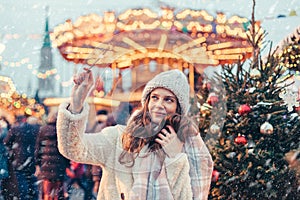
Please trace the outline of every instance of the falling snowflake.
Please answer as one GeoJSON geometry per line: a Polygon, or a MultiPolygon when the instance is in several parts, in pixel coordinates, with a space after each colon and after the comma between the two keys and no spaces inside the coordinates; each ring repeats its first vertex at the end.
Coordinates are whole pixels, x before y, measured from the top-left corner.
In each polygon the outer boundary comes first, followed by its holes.
{"type": "Polygon", "coordinates": [[[284,100],[286,106],[287,104],[288,108],[289,113],[290,112],[292,111],[294,106],[297,107],[299,106],[298,95],[298,93],[296,92],[291,91],[293,90],[286,90],[288,91],[281,92],[279,96],[281,98],[284,100]]]}

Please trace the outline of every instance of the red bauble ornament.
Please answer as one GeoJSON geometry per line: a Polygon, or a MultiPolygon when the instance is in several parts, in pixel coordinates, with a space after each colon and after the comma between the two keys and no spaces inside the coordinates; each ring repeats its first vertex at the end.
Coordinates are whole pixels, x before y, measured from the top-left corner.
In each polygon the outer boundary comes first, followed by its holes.
{"type": "Polygon", "coordinates": [[[219,99],[217,95],[213,93],[211,94],[210,94],[207,100],[207,103],[211,105],[212,106],[216,105],[215,104],[219,102],[219,99]]]}
{"type": "Polygon", "coordinates": [[[241,135],[239,135],[239,136],[235,138],[234,142],[239,145],[243,145],[247,144],[248,141],[247,140],[245,136],[241,135]]]}
{"type": "Polygon", "coordinates": [[[247,104],[242,104],[244,105],[240,105],[239,109],[238,107],[238,112],[240,115],[244,115],[250,113],[251,111],[251,107],[247,104]]]}
{"type": "Polygon", "coordinates": [[[220,174],[221,173],[216,170],[213,170],[212,175],[212,180],[213,182],[217,182],[220,174]]]}

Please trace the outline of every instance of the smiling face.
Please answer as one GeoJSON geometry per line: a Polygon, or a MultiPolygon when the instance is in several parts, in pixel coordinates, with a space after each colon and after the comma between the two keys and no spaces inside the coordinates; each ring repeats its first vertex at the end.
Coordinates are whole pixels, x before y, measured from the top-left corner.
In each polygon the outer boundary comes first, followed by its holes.
{"type": "Polygon", "coordinates": [[[177,99],[175,95],[169,90],[162,88],[156,88],[150,93],[150,97],[148,105],[148,109],[151,117],[151,121],[154,123],[159,124],[167,114],[169,114],[176,113],[178,105],[177,104],[177,99]]]}

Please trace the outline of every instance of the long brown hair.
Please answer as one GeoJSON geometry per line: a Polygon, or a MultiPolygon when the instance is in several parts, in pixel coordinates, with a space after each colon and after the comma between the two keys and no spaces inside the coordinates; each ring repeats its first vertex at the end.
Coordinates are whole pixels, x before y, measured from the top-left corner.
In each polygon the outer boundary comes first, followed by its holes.
{"type": "Polygon", "coordinates": [[[120,155],[119,160],[120,163],[130,167],[134,166],[134,160],[139,154],[141,150],[145,145],[149,144],[149,151],[157,154],[162,162],[165,158],[165,154],[162,149],[161,145],[156,142],[155,141],[159,132],[168,125],[172,126],[177,134],[179,139],[184,142],[188,134],[193,133],[189,130],[192,122],[185,117],[181,116],[181,110],[178,100],[177,105],[176,113],[166,116],[164,120],[157,126],[156,124],[154,128],[154,126],[151,122],[151,118],[148,111],[148,106],[150,99],[150,93],[147,97],[143,108],[133,115],[129,120],[127,125],[122,135],[122,139],[123,151],[120,155]]]}

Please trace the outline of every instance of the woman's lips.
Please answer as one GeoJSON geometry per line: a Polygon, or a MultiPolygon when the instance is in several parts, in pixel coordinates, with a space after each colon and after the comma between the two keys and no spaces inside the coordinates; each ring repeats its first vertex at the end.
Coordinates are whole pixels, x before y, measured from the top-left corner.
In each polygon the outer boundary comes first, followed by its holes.
{"type": "Polygon", "coordinates": [[[163,117],[167,115],[164,113],[158,112],[154,112],[154,115],[157,117],[163,117]]]}

